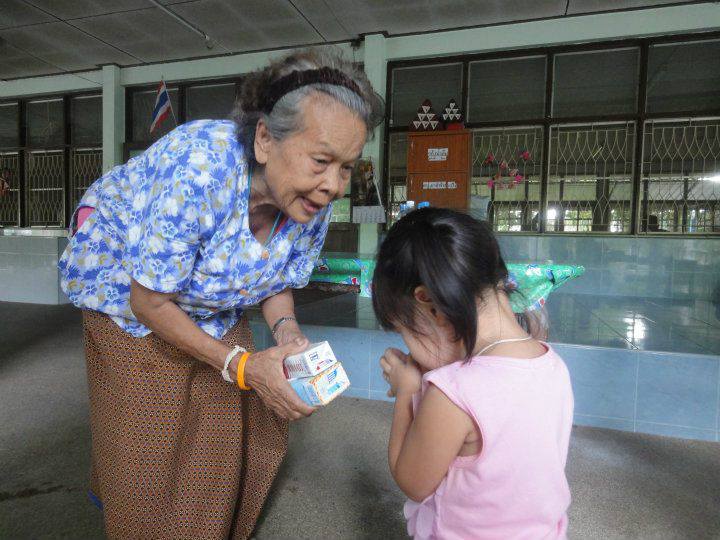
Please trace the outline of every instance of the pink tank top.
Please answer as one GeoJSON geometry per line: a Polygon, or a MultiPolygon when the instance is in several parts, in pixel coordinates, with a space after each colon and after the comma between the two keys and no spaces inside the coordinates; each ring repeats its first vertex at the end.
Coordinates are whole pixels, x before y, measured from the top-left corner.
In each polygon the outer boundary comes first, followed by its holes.
{"type": "Polygon", "coordinates": [[[458,456],[434,494],[421,503],[408,500],[404,509],[410,535],[417,539],[468,540],[548,540],[565,539],[567,534],[567,512],[570,502],[570,493],[565,474],[565,467],[573,416],[573,395],[568,371],[562,359],[547,345],[549,351],[535,360],[486,356],[473,358],[469,363],[457,362],[428,372],[423,378],[423,395],[431,382],[444,392],[451,401],[472,417],[482,432],[483,446],[479,456],[458,456]]]}

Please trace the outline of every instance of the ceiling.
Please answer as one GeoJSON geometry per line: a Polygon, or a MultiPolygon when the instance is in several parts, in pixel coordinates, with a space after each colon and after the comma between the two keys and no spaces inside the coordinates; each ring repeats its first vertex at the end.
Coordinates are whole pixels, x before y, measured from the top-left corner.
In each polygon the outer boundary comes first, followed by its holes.
{"type": "Polygon", "coordinates": [[[214,46],[209,50],[202,37],[148,0],[0,0],[0,80],[4,80],[92,69],[104,64],[127,66],[262,50],[351,40],[368,33],[386,32],[388,36],[602,12],[694,3],[668,0],[158,0],[161,4],[211,37],[214,46]]]}

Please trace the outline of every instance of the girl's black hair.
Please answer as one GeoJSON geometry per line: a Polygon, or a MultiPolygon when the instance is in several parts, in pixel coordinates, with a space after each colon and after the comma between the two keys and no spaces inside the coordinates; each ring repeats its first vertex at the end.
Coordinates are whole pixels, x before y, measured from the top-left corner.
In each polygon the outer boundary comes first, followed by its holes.
{"type": "Polygon", "coordinates": [[[416,309],[415,288],[424,285],[432,301],[452,326],[457,340],[461,340],[466,350],[466,359],[471,357],[477,338],[477,303],[488,289],[503,289],[508,272],[496,239],[488,224],[456,211],[438,208],[425,208],[411,212],[399,220],[389,231],[380,248],[373,280],[372,300],[376,317],[385,330],[395,330],[398,324],[412,331],[417,332],[415,317],[416,309]]]}

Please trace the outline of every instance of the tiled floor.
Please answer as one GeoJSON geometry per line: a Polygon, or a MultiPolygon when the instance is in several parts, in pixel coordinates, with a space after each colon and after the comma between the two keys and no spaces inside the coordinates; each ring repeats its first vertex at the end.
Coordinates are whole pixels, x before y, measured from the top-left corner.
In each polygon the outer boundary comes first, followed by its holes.
{"type": "MultiPolygon", "coordinates": [[[[635,350],[720,355],[720,307],[709,301],[695,301],[579,294],[565,294],[559,291],[550,295],[547,304],[550,325],[549,342],[635,350]]],[[[373,313],[371,300],[352,294],[334,294],[317,291],[296,291],[297,314],[301,323],[341,327],[359,327],[365,329],[379,329],[373,313]]]]}

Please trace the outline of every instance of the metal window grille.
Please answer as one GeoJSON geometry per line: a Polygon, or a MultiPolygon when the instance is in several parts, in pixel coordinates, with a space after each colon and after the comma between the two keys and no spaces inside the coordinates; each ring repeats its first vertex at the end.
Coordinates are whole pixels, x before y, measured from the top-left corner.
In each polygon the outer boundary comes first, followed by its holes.
{"type": "Polygon", "coordinates": [[[70,188],[71,192],[70,208],[75,209],[87,189],[102,173],[102,148],[72,148],[70,154],[71,164],[70,171],[70,188]]]}
{"type": "Polygon", "coordinates": [[[65,224],[64,199],[65,195],[64,184],[64,150],[38,150],[26,152],[26,189],[28,222],[29,226],[40,226],[61,227],[65,224]]]}
{"type": "Polygon", "coordinates": [[[496,231],[520,231],[537,230],[537,219],[540,197],[540,181],[542,166],[542,145],[543,135],[542,128],[537,126],[500,129],[493,128],[472,130],[472,180],[470,188],[471,196],[482,202],[489,201],[488,218],[496,231]],[[518,176],[522,179],[518,182],[513,182],[518,176]]]}
{"type": "Polygon", "coordinates": [[[626,232],[630,230],[632,199],[632,180],[635,127],[633,122],[619,124],[567,125],[551,126],[550,145],[550,158],[548,180],[548,203],[546,227],[548,231],[585,232],[626,232]]]}
{"type": "Polygon", "coordinates": [[[674,121],[646,121],[642,181],[642,232],[651,234],[668,232],[705,234],[720,232],[720,118],[711,119],[674,121]]]}
{"type": "Polygon", "coordinates": [[[17,152],[2,152],[0,155],[0,171],[5,171],[5,174],[10,176],[4,179],[9,183],[9,187],[0,198],[0,225],[7,226],[19,226],[20,222],[19,205],[20,207],[20,193],[17,170],[18,172],[19,156],[17,152]]]}

